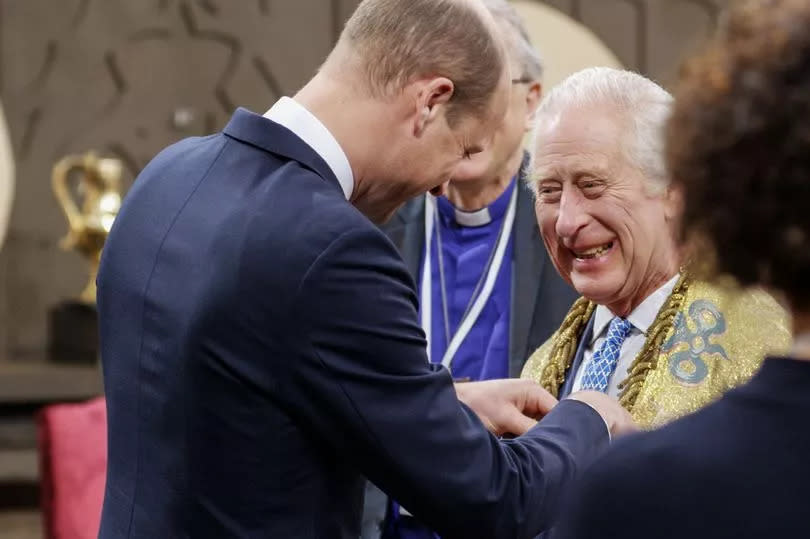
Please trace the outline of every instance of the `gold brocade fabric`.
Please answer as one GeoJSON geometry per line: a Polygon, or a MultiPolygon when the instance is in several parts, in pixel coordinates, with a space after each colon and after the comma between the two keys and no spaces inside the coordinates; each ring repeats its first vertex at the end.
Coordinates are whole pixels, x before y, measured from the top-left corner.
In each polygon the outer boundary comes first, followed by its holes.
{"type": "MultiPolygon", "coordinates": [[[[689,282],[685,277],[678,284],[648,332],[648,339],[639,355],[651,347],[649,355],[652,359],[644,365],[634,362],[634,376],[626,376],[619,388],[624,387],[620,400],[641,428],[654,428],[681,416],[695,411],[718,398],[727,390],[748,380],[757,369],[766,355],[785,353],[790,345],[790,324],[787,314],[770,295],[760,290],[741,291],[724,288],[700,281],[689,282]],[[649,336],[656,324],[667,329],[656,338],[649,336]]],[[[559,330],[529,357],[521,377],[536,380],[556,396],[562,381],[559,375],[570,362],[586,323],[572,325],[579,329],[572,346],[559,341],[563,333],[559,330]],[[562,366],[559,351],[552,362],[552,349],[565,350],[567,365],[562,366]]],[[[586,309],[588,302],[580,298],[573,308],[592,316],[593,308],[586,309]]],[[[565,325],[572,326],[567,317],[565,325]]]]}

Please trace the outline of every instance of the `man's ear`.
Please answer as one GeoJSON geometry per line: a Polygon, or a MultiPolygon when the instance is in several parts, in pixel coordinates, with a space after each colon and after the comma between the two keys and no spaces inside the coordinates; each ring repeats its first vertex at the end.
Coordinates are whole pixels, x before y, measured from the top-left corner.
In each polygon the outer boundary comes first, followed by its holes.
{"type": "Polygon", "coordinates": [[[528,133],[533,127],[536,113],[542,98],[542,85],[538,82],[534,82],[529,87],[526,99],[526,106],[527,104],[526,112],[525,129],[528,133]]]}
{"type": "Polygon", "coordinates": [[[416,115],[414,125],[414,135],[419,136],[423,133],[428,125],[442,117],[446,114],[447,106],[454,93],[454,85],[452,81],[445,77],[436,77],[423,82],[417,93],[416,106],[416,115]]]}

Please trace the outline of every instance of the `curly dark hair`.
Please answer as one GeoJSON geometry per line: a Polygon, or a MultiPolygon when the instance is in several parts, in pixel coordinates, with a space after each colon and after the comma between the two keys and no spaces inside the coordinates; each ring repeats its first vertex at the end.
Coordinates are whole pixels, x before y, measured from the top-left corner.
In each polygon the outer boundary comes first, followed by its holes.
{"type": "Polygon", "coordinates": [[[686,62],[682,68],[675,105],[667,133],[667,160],[674,182],[685,187],[683,226],[684,235],[710,247],[715,271],[732,276],[742,285],[762,285],[783,292],[795,310],[807,311],[810,306],[810,2],[806,0],[747,0],[734,3],[713,40],[704,51],[686,62]]]}

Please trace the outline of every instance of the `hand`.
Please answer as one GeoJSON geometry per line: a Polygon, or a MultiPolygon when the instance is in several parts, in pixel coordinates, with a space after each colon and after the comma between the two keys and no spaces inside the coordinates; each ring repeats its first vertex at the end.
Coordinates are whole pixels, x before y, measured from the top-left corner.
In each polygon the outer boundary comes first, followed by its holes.
{"type": "Polygon", "coordinates": [[[589,405],[592,408],[604,419],[612,436],[618,436],[636,431],[638,428],[629,413],[614,399],[601,392],[593,391],[580,391],[570,395],[567,399],[577,400],[589,405]]]}
{"type": "Polygon", "coordinates": [[[456,383],[455,387],[458,398],[475,412],[484,424],[493,434],[500,436],[505,434],[522,435],[537,423],[536,419],[545,415],[559,402],[533,380],[507,379],[477,382],[456,383]]]}

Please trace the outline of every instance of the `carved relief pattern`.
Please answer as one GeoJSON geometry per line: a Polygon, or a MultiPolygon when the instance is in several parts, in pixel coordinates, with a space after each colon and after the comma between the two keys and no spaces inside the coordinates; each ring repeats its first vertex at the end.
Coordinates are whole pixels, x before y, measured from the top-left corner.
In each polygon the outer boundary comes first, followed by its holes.
{"type": "Polygon", "coordinates": [[[87,273],[78,254],[59,251],[57,242],[67,227],[64,218],[50,191],[50,168],[62,155],[94,149],[123,159],[127,172],[126,188],[133,177],[161,148],[183,137],[211,133],[221,128],[238,105],[261,113],[281,95],[293,92],[309,78],[330,49],[342,22],[334,19],[346,12],[352,0],[138,0],[14,0],[0,4],[0,86],[17,161],[17,191],[9,238],[2,255],[14,263],[6,265],[2,311],[16,314],[1,321],[8,332],[8,355],[18,356],[42,349],[46,341],[46,316],[49,306],[78,292],[87,273]]]}
{"type": "MultiPolygon", "coordinates": [[[[61,252],[55,245],[67,226],[50,190],[50,168],[64,154],[96,149],[123,159],[130,179],[161,148],[182,137],[209,133],[221,128],[237,104],[261,112],[281,94],[290,93],[308,79],[324,58],[356,0],[10,0],[0,3],[0,88],[17,158],[17,191],[10,233],[1,256],[6,260],[0,313],[10,313],[0,321],[7,332],[8,355],[17,356],[42,349],[46,340],[46,312],[56,302],[78,292],[86,276],[83,261],[75,254],[61,252]]],[[[538,0],[553,5],[591,28],[629,67],[661,79],[672,75],[681,51],[709,32],[725,0],[538,0]]],[[[565,51],[544,51],[548,56],[565,51]]]]}

